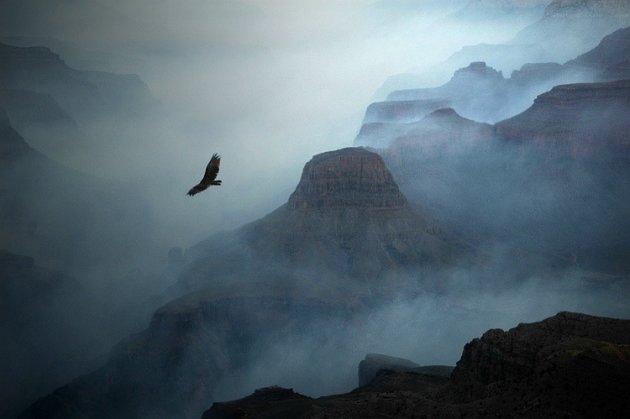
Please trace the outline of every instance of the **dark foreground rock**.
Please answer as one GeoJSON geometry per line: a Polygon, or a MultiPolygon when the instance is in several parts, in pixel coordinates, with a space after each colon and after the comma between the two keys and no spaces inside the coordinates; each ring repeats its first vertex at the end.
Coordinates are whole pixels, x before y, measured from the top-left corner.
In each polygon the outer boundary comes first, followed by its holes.
{"type": "Polygon", "coordinates": [[[289,390],[274,389],[275,397],[264,400],[259,393],[230,403],[217,403],[203,415],[203,419],[256,417],[261,418],[281,417],[304,418],[401,418],[424,417],[456,418],[467,417],[542,417],[611,418],[630,417],[630,401],[627,396],[627,389],[630,384],[630,321],[598,317],[575,313],[562,312],[538,323],[522,324],[506,332],[498,329],[491,330],[467,344],[450,380],[446,378],[412,371],[383,371],[368,385],[345,394],[311,399],[302,397],[289,390]],[[231,416],[225,414],[225,406],[229,406],[231,416]]]}
{"type": "Polygon", "coordinates": [[[309,405],[304,403],[313,399],[295,392],[291,389],[288,389],[277,386],[269,387],[258,389],[251,395],[243,399],[234,402],[216,403],[211,408],[203,414],[202,419],[210,418],[233,419],[243,418],[245,411],[242,406],[247,406],[245,409],[255,412],[259,407],[265,409],[266,411],[261,418],[286,418],[299,417],[304,414],[309,410],[309,405]]]}

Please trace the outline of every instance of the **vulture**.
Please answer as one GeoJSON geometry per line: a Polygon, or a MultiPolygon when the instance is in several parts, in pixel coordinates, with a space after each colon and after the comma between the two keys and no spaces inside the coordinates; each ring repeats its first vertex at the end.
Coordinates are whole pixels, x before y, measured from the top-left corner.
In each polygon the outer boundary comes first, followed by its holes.
{"type": "Polygon", "coordinates": [[[211,158],[206,168],[205,173],[202,179],[199,183],[189,190],[187,194],[191,196],[203,191],[212,185],[221,185],[222,180],[215,180],[219,171],[220,162],[221,158],[218,154],[214,153],[211,158]]]}

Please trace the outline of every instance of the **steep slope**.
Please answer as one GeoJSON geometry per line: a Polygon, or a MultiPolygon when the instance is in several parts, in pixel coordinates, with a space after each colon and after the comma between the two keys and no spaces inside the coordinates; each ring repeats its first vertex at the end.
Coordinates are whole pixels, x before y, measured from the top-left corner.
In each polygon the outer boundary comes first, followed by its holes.
{"type": "Polygon", "coordinates": [[[383,370],[373,382],[350,393],[311,399],[288,390],[275,387],[262,389],[244,399],[215,404],[203,414],[203,419],[233,418],[251,415],[261,418],[284,417],[318,418],[325,417],[364,418],[411,418],[421,416],[448,418],[471,417],[557,417],[561,416],[610,418],[625,417],[630,413],[630,403],[624,393],[630,381],[630,321],[590,316],[582,314],[564,312],[537,323],[523,324],[506,332],[496,329],[488,331],[481,337],[467,344],[450,380],[434,375],[408,371],[383,370]]]}

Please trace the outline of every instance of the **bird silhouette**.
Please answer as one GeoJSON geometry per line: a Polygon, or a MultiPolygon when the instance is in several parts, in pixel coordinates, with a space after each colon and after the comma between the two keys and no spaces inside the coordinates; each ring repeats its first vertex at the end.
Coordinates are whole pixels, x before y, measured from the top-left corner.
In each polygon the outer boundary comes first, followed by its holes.
{"type": "Polygon", "coordinates": [[[190,196],[192,196],[207,189],[210,186],[214,185],[219,186],[223,182],[220,180],[215,180],[219,171],[220,162],[221,160],[220,156],[216,153],[214,153],[211,158],[206,168],[205,173],[201,181],[196,185],[189,190],[187,194],[190,196]]]}

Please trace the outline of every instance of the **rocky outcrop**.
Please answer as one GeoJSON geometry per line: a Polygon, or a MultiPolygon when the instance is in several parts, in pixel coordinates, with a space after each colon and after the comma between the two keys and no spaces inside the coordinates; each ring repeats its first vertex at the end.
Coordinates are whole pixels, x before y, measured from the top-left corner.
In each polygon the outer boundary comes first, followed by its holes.
{"type": "MultiPolygon", "coordinates": [[[[622,346],[630,343],[630,321],[597,317],[574,313],[562,312],[555,316],[538,323],[520,325],[506,332],[497,328],[489,331],[465,346],[462,356],[453,373],[453,383],[458,386],[465,386],[472,382],[485,385],[500,381],[517,380],[529,375],[535,374],[540,367],[548,362],[555,362],[554,357],[574,357],[600,351],[605,358],[610,354],[610,361],[626,362],[624,354],[628,350],[622,346]]],[[[623,367],[630,369],[630,364],[623,367]]]]}
{"type": "Polygon", "coordinates": [[[361,148],[348,148],[318,155],[305,165],[300,182],[286,204],[265,217],[235,231],[203,241],[187,253],[192,262],[180,278],[180,285],[189,290],[210,285],[215,278],[230,278],[237,281],[241,278],[255,278],[275,281],[279,278],[301,278],[319,283],[324,279],[339,278],[337,284],[345,284],[349,278],[373,286],[386,286],[385,278],[391,273],[452,261],[467,252],[467,247],[441,230],[431,219],[410,207],[379,155],[361,148]]]}
{"type": "Polygon", "coordinates": [[[244,417],[255,413],[256,417],[271,418],[271,412],[299,412],[299,417],[308,418],[333,417],[356,418],[376,417],[383,418],[410,418],[422,416],[448,418],[471,417],[568,417],[609,418],[626,417],[630,412],[630,403],[625,395],[630,379],[630,320],[618,320],[573,313],[561,313],[538,323],[524,324],[508,331],[492,330],[467,344],[450,380],[444,378],[408,371],[387,371],[369,385],[344,394],[313,399],[300,399],[287,390],[278,390],[268,403],[255,395],[220,405],[229,407],[229,412],[240,416],[220,416],[221,410],[214,407],[205,412],[204,419],[244,417]]]}

